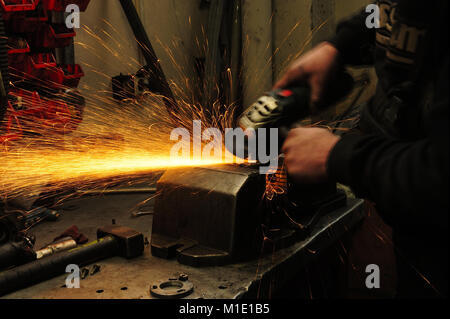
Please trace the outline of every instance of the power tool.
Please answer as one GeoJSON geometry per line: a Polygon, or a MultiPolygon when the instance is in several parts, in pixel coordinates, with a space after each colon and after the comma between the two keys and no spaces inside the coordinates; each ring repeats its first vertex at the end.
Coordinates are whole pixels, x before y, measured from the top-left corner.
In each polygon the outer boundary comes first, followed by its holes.
{"type": "MultiPolygon", "coordinates": [[[[251,129],[256,130],[262,128],[276,128],[284,130],[291,128],[293,124],[321,110],[320,106],[315,109],[311,106],[310,100],[311,96],[311,89],[305,82],[303,84],[282,89],[277,89],[262,96],[242,114],[238,121],[239,126],[244,130],[251,129]]],[[[346,72],[342,72],[329,90],[327,96],[321,103],[323,105],[332,105],[334,104],[349,94],[354,86],[354,81],[352,76],[346,72]]]]}
{"type": "MultiPolygon", "coordinates": [[[[320,117],[320,113],[328,111],[329,107],[336,104],[351,92],[355,84],[353,76],[341,70],[327,92],[326,98],[319,105],[311,106],[311,90],[307,83],[300,83],[299,85],[275,90],[266,94],[260,98],[243,113],[238,120],[238,125],[248,133],[244,154],[248,158],[248,146],[252,138],[257,139],[258,134],[253,134],[251,130],[278,128],[279,149],[283,145],[289,131],[297,123],[312,115],[320,117]]],[[[312,185],[293,182],[289,177],[284,164],[284,158],[282,154],[279,159],[279,169],[271,178],[271,183],[284,190],[271,200],[271,213],[267,222],[272,228],[286,228],[286,224],[293,224],[300,227],[302,233],[307,234],[309,230],[321,216],[345,205],[347,199],[345,194],[337,189],[336,183],[330,182],[312,185]],[[286,221],[286,213],[289,217],[286,221]],[[281,214],[276,214],[277,210],[281,214]]],[[[233,153],[238,156],[237,149],[233,153]]],[[[266,141],[270,143],[271,138],[266,141]]]]}

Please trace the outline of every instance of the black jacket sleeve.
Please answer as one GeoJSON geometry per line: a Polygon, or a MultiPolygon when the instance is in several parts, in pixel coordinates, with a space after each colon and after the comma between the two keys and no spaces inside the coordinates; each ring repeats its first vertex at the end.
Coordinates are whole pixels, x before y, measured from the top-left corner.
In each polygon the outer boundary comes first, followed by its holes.
{"type": "Polygon", "coordinates": [[[328,162],[328,174],[338,182],[351,186],[358,196],[375,202],[380,212],[386,220],[397,225],[403,225],[407,224],[424,227],[429,223],[435,226],[448,228],[449,194],[449,122],[448,72],[449,64],[447,55],[446,61],[441,69],[437,88],[435,101],[430,116],[430,123],[426,137],[415,142],[408,143],[390,139],[376,135],[361,135],[351,134],[344,136],[331,153],[328,162]]]}
{"type": "Polygon", "coordinates": [[[351,65],[370,65],[374,63],[374,56],[373,52],[374,48],[376,33],[375,28],[369,29],[366,25],[366,20],[368,15],[364,9],[358,14],[338,24],[336,35],[328,41],[336,47],[341,54],[344,64],[351,65]]]}

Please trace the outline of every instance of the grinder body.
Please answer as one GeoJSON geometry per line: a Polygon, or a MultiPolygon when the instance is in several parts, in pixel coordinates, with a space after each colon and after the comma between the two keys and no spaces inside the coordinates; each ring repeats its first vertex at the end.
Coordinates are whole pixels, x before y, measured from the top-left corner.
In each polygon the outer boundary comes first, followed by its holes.
{"type": "Polygon", "coordinates": [[[297,121],[310,115],[309,107],[310,93],[310,89],[304,85],[303,87],[299,87],[275,90],[259,98],[257,102],[252,105],[239,119],[238,125],[244,130],[251,129],[257,130],[263,128],[280,128],[289,127],[297,121]]]}
{"type": "MultiPolygon", "coordinates": [[[[311,93],[311,89],[305,82],[301,85],[275,90],[268,93],[261,97],[242,114],[238,121],[239,126],[244,130],[252,129],[257,130],[263,128],[275,128],[283,130],[287,130],[291,129],[293,124],[304,119],[313,114],[327,108],[318,106],[315,111],[310,103],[311,93]]],[[[352,76],[346,72],[342,72],[327,93],[327,97],[322,101],[322,105],[329,106],[334,104],[349,94],[354,86],[354,81],[352,76]]]]}

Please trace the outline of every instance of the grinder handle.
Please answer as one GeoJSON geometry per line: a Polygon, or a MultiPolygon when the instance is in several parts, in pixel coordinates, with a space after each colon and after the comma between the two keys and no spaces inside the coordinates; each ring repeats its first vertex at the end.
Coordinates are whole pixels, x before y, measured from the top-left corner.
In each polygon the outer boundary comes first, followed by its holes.
{"type": "MultiPolygon", "coordinates": [[[[309,105],[309,110],[303,110],[304,118],[311,115],[317,115],[328,110],[328,108],[335,104],[339,102],[351,93],[355,85],[355,80],[348,72],[344,71],[339,74],[337,79],[332,84],[329,90],[327,91],[327,95],[325,99],[323,99],[319,105],[309,105]]],[[[287,138],[292,127],[293,123],[279,127],[279,147],[281,148],[287,138]]],[[[299,90],[299,86],[295,88],[287,88],[294,91],[299,90]]]]}
{"type": "MultiPolygon", "coordinates": [[[[311,105],[311,103],[308,103],[308,109],[297,113],[298,114],[302,114],[301,118],[293,119],[296,122],[305,118],[312,115],[317,115],[321,113],[326,111],[337,103],[341,101],[350,94],[355,86],[355,80],[348,72],[344,71],[340,72],[337,78],[332,84],[326,92],[326,96],[319,104],[315,105],[311,105]]],[[[289,130],[291,129],[293,123],[280,128],[280,135],[284,135],[284,138],[286,138],[289,130]]],[[[288,88],[288,90],[292,90],[294,92],[299,91],[302,87],[296,87],[294,88],[288,88]]],[[[310,90],[309,85],[308,88],[310,90]]]]}
{"type": "MultiPolygon", "coordinates": [[[[339,102],[349,95],[352,91],[355,86],[355,80],[348,72],[344,71],[340,71],[335,80],[329,86],[325,92],[326,94],[325,96],[318,104],[314,105],[308,102],[309,109],[304,112],[308,114],[304,117],[306,117],[310,115],[314,115],[323,110],[339,102]]],[[[289,87],[288,90],[292,90],[294,92],[306,87],[310,90],[309,85],[305,83],[303,86],[289,87]]]]}

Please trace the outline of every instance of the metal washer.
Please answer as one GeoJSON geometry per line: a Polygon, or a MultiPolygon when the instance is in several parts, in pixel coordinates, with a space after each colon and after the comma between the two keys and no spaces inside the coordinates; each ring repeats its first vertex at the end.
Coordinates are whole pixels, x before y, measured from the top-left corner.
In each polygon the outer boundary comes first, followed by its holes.
{"type": "Polygon", "coordinates": [[[150,292],[152,296],[163,299],[178,299],[183,298],[191,294],[194,289],[193,284],[189,281],[183,281],[175,279],[170,279],[166,281],[159,281],[154,284],[150,287],[150,292]]]}

